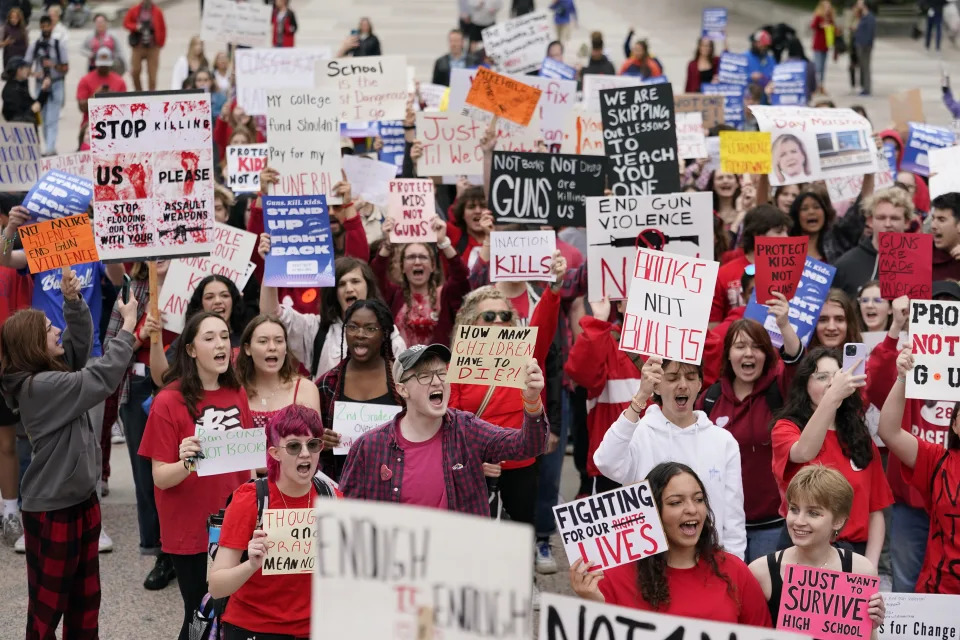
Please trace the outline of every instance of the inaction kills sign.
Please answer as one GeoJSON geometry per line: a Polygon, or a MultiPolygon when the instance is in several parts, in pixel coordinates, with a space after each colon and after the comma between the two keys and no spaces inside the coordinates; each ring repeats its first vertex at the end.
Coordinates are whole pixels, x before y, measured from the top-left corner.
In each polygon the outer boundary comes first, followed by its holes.
{"type": "Polygon", "coordinates": [[[600,92],[601,110],[603,122],[605,151],[610,164],[611,189],[615,195],[647,195],[680,192],[677,146],[672,87],[668,84],[653,85],[604,90],[600,92]]]}
{"type": "Polygon", "coordinates": [[[535,281],[555,282],[556,278],[552,270],[553,254],[556,249],[556,231],[493,231],[490,235],[490,282],[514,281],[518,282],[535,281]]]}
{"type": "Polygon", "coordinates": [[[911,301],[910,322],[910,341],[916,365],[906,378],[906,398],[937,400],[960,400],[960,367],[956,366],[960,350],[960,303],[943,301],[911,301]]]}
{"type": "Polygon", "coordinates": [[[492,164],[490,205],[498,223],[521,223],[556,226],[584,226],[586,222],[585,197],[604,195],[604,159],[600,157],[536,153],[517,153],[495,151],[492,164]]]}

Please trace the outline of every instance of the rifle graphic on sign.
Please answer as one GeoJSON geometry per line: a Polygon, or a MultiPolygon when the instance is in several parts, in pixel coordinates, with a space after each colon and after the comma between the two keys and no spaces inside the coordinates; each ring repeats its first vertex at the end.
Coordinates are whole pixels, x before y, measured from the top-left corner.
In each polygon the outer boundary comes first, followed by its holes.
{"type": "Polygon", "coordinates": [[[184,225],[179,225],[171,230],[162,230],[158,233],[161,238],[170,234],[173,234],[173,241],[187,242],[187,233],[206,231],[206,227],[193,227],[189,228],[184,225]]]}
{"type": "Polygon", "coordinates": [[[635,238],[627,237],[616,238],[611,235],[609,242],[595,243],[589,246],[596,246],[622,248],[626,248],[630,247],[637,248],[641,247],[657,250],[662,250],[666,244],[673,242],[691,242],[699,247],[699,236],[695,235],[681,236],[668,236],[657,229],[649,228],[640,232],[635,238]]]}

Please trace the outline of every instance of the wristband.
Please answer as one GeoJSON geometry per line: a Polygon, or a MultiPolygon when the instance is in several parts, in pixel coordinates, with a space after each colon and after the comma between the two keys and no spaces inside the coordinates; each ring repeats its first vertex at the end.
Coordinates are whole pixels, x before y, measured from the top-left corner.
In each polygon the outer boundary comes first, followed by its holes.
{"type": "Polygon", "coordinates": [[[525,399],[523,400],[524,410],[528,413],[534,415],[539,414],[542,410],[543,406],[542,404],[542,400],[538,399],[537,404],[529,403],[525,399]]]}
{"type": "Polygon", "coordinates": [[[436,244],[437,250],[444,251],[452,246],[452,242],[449,238],[445,238],[443,242],[439,242],[436,244]]]}
{"type": "Polygon", "coordinates": [[[355,202],[356,201],[350,201],[352,202],[342,204],[339,206],[343,209],[347,209],[354,206],[355,202]]]}
{"type": "Polygon", "coordinates": [[[897,381],[898,381],[904,384],[906,383],[906,379],[905,377],[897,376],[897,381]]]}
{"type": "Polygon", "coordinates": [[[416,126],[414,125],[403,125],[403,130],[407,131],[414,130],[415,130],[416,126]]]}

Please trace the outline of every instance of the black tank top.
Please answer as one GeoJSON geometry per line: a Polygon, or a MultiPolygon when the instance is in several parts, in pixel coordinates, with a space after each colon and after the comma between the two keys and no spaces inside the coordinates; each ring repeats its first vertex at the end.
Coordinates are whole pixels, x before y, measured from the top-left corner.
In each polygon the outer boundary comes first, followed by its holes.
{"type": "MultiPolygon", "coordinates": [[[[774,628],[777,627],[783,584],[781,573],[781,564],[783,555],[786,551],[780,551],[766,555],[767,563],[771,579],[771,595],[768,604],[774,628]]],[[[853,551],[848,549],[835,548],[841,560],[841,571],[844,573],[852,573],[852,567],[853,551]]]]}

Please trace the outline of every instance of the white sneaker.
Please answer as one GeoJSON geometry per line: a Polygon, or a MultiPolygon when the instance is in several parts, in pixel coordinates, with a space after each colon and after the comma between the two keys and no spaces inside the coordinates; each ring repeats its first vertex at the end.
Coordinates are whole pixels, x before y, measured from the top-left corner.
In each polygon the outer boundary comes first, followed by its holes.
{"type": "Polygon", "coordinates": [[[23,536],[23,527],[18,513],[12,513],[5,516],[0,524],[0,533],[1,531],[4,544],[11,546],[19,539],[23,536]]]}
{"type": "Polygon", "coordinates": [[[111,427],[111,444],[121,444],[125,443],[125,437],[122,425],[118,419],[111,427]]]}
{"type": "Polygon", "coordinates": [[[106,532],[102,528],[98,543],[99,547],[99,553],[105,553],[113,551],[113,541],[106,532]]]}
{"type": "Polygon", "coordinates": [[[14,545],[14,549],[16,553],[22,554],[26,554],[25,542],[25,538],[22,534],[16,541],[14,545]]]}
{"type": "Polygon", "coordinates": [[[535,568],[538,574],[552,574],[558,572],[558,567],[555,559],[553,556],[551,546],[549,541],[537,541],[535,549],[535,568]]]}

